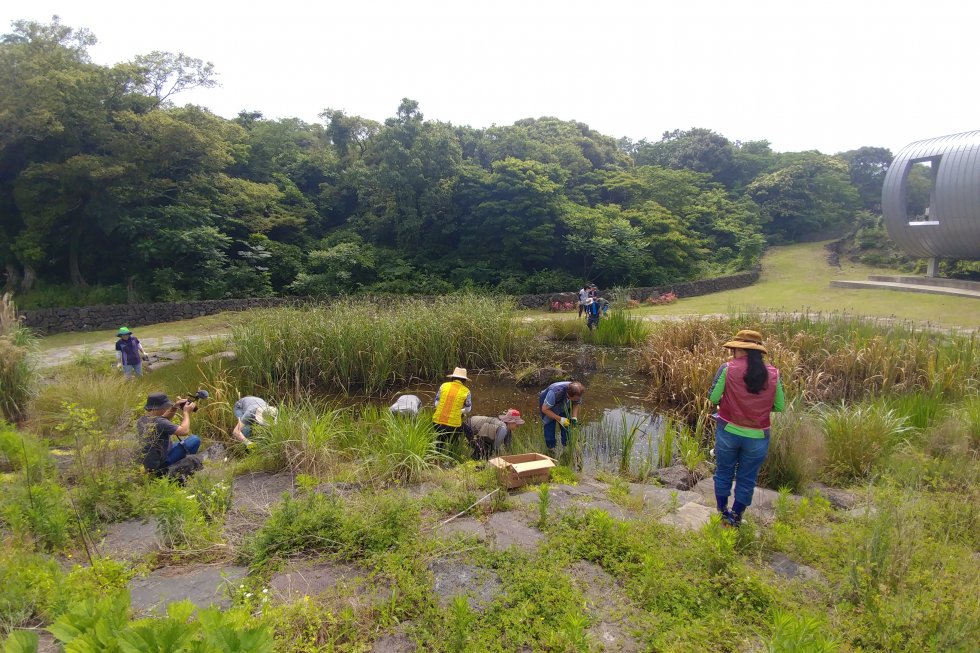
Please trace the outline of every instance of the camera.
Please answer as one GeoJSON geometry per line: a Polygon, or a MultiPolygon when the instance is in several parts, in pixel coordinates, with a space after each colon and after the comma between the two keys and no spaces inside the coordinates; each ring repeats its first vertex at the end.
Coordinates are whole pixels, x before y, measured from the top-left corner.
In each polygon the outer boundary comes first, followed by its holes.
{"type": "MultiPolygon", "coordinates": [[[[188,393],[188,398],[179,400],[175,405],[178,409],[182,410],[187,403],[192,402],[199,402],[204,399],[209,399],[209,392],[201,389],[188,393]]],[[[200,405],[195,405],[193,412],[197,411],[200,405]]]]}

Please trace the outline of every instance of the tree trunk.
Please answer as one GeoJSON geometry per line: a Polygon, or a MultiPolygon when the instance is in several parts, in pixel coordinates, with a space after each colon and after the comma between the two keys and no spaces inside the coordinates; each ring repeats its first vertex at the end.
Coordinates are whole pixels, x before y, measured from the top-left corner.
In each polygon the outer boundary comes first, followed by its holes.
{"type": "Polygon", "coordinates": [[[8,262],[5,264],[6,274],[6,278],[4,288],[4,292],[12,292],[16,289],[21,278],[16,265],[12,262],[8,262]]]}
{"type": "Polygon", "coordinates": [[[87,288],[88,284],[82,275],[79,265],[79,248],[83,225],[82,219],[79,219],[72,231],[71,240],[69,246],[69,264],[70,280],[73,285],[78,287],[87,288]]]}
{"type": "Polygon", "coordinates": [[[31,291],[36,281],[36,273],[32,266],[25,264],[24,267],[24,274],[21,280],[21,292],[26,293],[31,291]]]}

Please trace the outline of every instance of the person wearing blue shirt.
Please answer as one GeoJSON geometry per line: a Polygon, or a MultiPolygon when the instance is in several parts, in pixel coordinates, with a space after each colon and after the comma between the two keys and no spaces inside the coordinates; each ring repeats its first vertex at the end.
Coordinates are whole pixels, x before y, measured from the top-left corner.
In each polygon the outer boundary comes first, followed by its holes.
{"type": "Polygon", "coordinates": [[[582,383],[575,381],[564,381],[551,384],[539,394],[539,404],[544,430],[545,442],[551,456],[556,445],[556,428],[560,426],[561,441],[563,446],[567,446],[568,429],[569,425],[577,425],[578,421],[577,416],[585,389],[582,383]]]}

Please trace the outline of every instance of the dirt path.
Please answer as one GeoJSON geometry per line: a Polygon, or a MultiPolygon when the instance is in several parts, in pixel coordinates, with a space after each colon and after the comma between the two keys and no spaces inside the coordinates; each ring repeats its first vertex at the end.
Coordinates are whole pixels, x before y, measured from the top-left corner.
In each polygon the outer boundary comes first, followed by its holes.
{"type": "MultiPolygon", "coordinates": [[[[114,354],[115,341],[110,341],[105,343],[78,345],[52,349],[40,353],[40,368],[51,368],[69,363],[78,356],[85,354],[114,354]]],[[[141,343],[145,351],[151,355],[158,352],[179,349],[183,342],[196,343],[229,336],[227,332],[220,332],[204,335],[168,336],[153,338],[142,338],[141,343]]]]}

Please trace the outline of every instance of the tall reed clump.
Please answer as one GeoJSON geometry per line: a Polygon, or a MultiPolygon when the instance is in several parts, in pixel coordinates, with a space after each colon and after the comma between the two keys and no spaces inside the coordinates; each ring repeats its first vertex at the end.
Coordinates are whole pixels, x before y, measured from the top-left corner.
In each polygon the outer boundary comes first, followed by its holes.
{"type": "Polygon", "coordinates": [[[380,480],[395,480],[409,483],[419,481],[425,471],[440,463],[450,461],[448,455],[440,451],[436,435],[431,421],[424,419],[417,419],[394,415],[387,412],[382,415],[381,424],[382,428],[372,440],[365,443],[364,458],[371,476],[380,480]]]}
{"type": "Polygon", "coordinates": [[[877,464],[902,443],[910,428],[905,420],[893,411],[874,404],[864,404],[855,406],[842,406],[824,409],[821,416],[826,439],[827,472],[835,481],[852,481],[864,479],[871,475],[877,464]]]}
{"type": "Polygon", "coordinates": [[[239,363],[247,385],[264,388],[278,394],[294,393],[299,396],[314,388],[348,393],[362,391],[371,394],[379,393],[392,385],[419,379],[430,380],[441,379],[457,365],[473,369],[493,369],[504,363],[523,359],[531,340],[530,332],[514,322],[513,306],[497,297],[467,294],[427,299],[409,299],[385,303],[362,300],[343,301],[327,306],[299,309],[283,308],[263,312],[233,328],[239,363]]]}
{"type": "Polygon", "coordinates": [[[975,390],[980,376],[980,353],[974,336],[933,333],[910,325],[878,322],[838,314],[813,316],[792,314],[763,317],[743,314],[720,318],[695,318],[662,324],[652,333],[643,350],[639,369],[651,378],[651,399],[680,411],[690,419],[709,410],[704,398],[718,368],[730,356],[721,345],[741,328],[761,328],[769,353],[768,360],[780,369],[787,396],[801,398],[808,404],[859,400],[887,394],[929,393],[941,397],[957,397],[975,390]]]}
{"type": "Polygon", "coordinates": [[[650,324],[641,318],[633,316],[621,306],[617,306],[611,310],[609,315],[601,319],[599,324],[593,331],[587,331],[586,341],[598,345],[634,347],[642,344],[647,338],[651,331],[650,324]]]}
{"type": "Polygon", "coordinates": [[[826,461],[826,444],[824,432],[820,420],[805,411],[794,408],[782,413],[777,413],[773,419],[768,454],[760,471],[759,484],[773,489],[785,487],[797,493],[802,493],[811,482],[817,480],[823,469],[826,461]]]}
{"type": "Polygon", "coordinates": [[[4,294],[0,299],[0,415],[11,421],[17,422],[23,419],[28,403],[35,392],[39,376],[36,357],[37,349],[37,340],[30,330],[22,326],[18,318],[15,306],[9,294],[4,294]]]}

